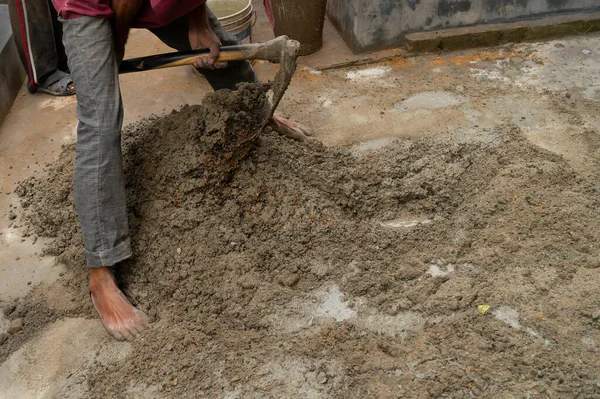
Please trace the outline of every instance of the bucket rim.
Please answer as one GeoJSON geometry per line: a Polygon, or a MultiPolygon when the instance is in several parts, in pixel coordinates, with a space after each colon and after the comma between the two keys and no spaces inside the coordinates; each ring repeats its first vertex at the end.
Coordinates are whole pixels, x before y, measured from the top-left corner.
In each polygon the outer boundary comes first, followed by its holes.
{"type": "MultiPolygon", "coordinates": [[[[219,18],[218,17],[219,21],[223,22],[233,20],[235,21],[242,18],[237,18],[241,15],[246,13],[251,14],[252,14],[252,0],[244,0],[248,3],[247,4],[243,9],[235,13],[219,18]]],[[[208,7],[210,8],[210,2],[207,2],[208,7]]],[[[225,23],[229,23],[231,22],[227,22],[225,23]]]]}
{"type": "Polygon", "coordinates": [[[222,23],[223,28],[234,27],[245,24],[249,21],[251,21],[253,16],[253,12],[251,12],[251,13],[233,21],[223,22],[222,23]]]}
{"type": "Polygon", "coordinates": [[[251,34],[252,28],[253,27],[249,26],[236,32],[229,32],[233,35],[239,40],[242,40],[250,36],[251,34]]]}
{"type": "Polygon", "coordinates": [[[231,33],[235,34],[245,30],[247,29],[251,29],[253,25],[251,19],[245,22],[246,23],[235,25],[237,26],[232,26],[227,29],[226,30],[231,33]]]}

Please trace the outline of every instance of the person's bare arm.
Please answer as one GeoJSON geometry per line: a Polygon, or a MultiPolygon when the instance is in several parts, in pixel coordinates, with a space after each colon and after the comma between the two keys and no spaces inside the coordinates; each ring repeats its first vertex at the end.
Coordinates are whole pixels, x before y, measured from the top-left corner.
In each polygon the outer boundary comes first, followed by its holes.
{"type": "Polygon", "coordinates": [[[217,62],[220,50],[221,42],[217,35],[213,32],[209,22],[207,6],[204,4],[189,13],[189,36],[190,44],[192,49],[206,48],[210,49],[209,57],[199,57],[194,64],[196,67],[209,69],[222,68],[227,66],[227,62],[217,62]]]}
{"type": "Polygon", "coordinates": [[[142,7],[143,0],[111,0],[111,7],[114,13],[113,23],[114,29],[114,34],[115,48],[118,64],[123,60],[125,46],[132,23],[142,7]]]}

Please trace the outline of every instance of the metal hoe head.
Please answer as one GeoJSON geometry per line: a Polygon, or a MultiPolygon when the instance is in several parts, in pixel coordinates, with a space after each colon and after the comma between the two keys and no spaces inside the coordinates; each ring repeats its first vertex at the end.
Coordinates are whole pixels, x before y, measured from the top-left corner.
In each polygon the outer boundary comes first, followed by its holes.
{"type": "Polygon", "coordinates": [[[278,41],[281,40],[281,54],[279,58],[280,67],[271,85],[272,93],[271,108],[263,124],[262,128],[265,127],[274,113],[290,83],[297,67],[297,61],[300,44],[298,41],[292,40],[285,36],[274,39],[278,41]]]}
{"type": "MultiPolygon", "coordinates": [[[[272,91],[271,108],[259,131],[266,126],[289,85],[296,69],[300,43],[285,36],[280,36],[267,42],[243,45],[223,46],[217,61],[237,61],[254,59],[267,60],[274,63],[280,63],[280,67],[271,85],[272,91]]],[[[209,49],[202,49],[183,52],[177,52],[124,60],[120,66],[120,73],[128,73],[193,64],[199,56],[208,56],[209,49]]]]}

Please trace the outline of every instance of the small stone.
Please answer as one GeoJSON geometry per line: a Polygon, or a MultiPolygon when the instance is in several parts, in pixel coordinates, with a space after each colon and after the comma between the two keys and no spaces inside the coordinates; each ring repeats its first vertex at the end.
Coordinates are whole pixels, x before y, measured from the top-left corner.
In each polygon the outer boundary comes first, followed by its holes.
{"type": "Polygon", "coordinates": [[[28,281],[27,284],[29,287],[32,283],[32,281],[28,281]]]}
{"type": "Polygon", "coordinates": [[[15,303],[11,303],[13,304],[8,304],[4,309],[3,314],[8,317],[10,315],[16,310],[17,306],[15,303]]]}
{"type": "Polygon", "coordinates": [[[326,374],[323,372],[319,372],[317,376],[317,382],[320,384],[325,384],[328,382],[328,378],[326,374]]]}
{"type": "Polygon", "coordinates": [[[177,248],[177,253],[180,254],[181,254],[182,250],[181,248],[177,248]]]}
{"type": "Polygon", "coordinates": [[[10,314],[11,318],[22,318],[27,314],[27,310],[26,307],[21,304],[18,304],[15,308],[13,312],[10,314]]]}
{"type": "Polygon", "coordinates": [[[593,260],[587,263],[583,263],[585,264],[583,266],[588,269],[595,269],[600,268],[600,260],[595,261],[593,260]]]}
{"type": "Polygon", "coordinates": [[[570,93],[566,93],[565,96],[566,98],[570,99],[571,98],[571,94],[570,93]]]}
{"type": "Polygon", "coordinates": [[[577,241],[579,240],[579,235],[572,231],[570,231],[569,234],[572,240],[577,241]]]}
{"type": "Polygon", "coordinates": [[[15,220],[17,216],[16,215],[15,213],[11,211],[8,216],[8,219],[12,221],[13,220],[15,220]]]}
{"type": "Polygon", "coordinates": [[[532,274],[531,270],[529,269],[523,269],[521,272],[522,276],[526,277],[530,277],[532,274]]]}
{"type": "Polygon", "coordinates": [[[11,322],[9,327],[7,331],[10,334],[14,334],[22,330],[23,326],[23,324],[22,319],[18,318],[19,319],[16,319],[11,322]]]}
{"type": "Polygon", "coordinates": [[[293,287],[297,285],[297,284],[300,280],[300,276],[296,274],[291,274],[291,275],[284,279],[283,280],[283,284],[288,287],[293,287]]]}
{"type": "Polygon", "coordinates": [[[239,283],[242,289],[247,290],[256,288],[256,282],[251,279],[245,278],[241,278],[243,279],[239,283]]]}
{"type": "Polygon", "coordinates": [[[519,65],[523,63],[524,62],[524,58],[520,57],[513,57],[515,58],[511,58],[510,61],[514,66],[519,65]]]}
{"type": "Polygon", "coordinates": [[[600,318],[600,309],[599,309],[595,311],[591,314],[592,319],[595,320],[599,320],[600,318]]]}

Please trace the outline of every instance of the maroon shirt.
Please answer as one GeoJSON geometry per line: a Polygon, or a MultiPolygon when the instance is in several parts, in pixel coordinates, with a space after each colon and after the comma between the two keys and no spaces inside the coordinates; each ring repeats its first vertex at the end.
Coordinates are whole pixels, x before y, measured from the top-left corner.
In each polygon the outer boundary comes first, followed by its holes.
{"type": "MultiPolygon", "coordinates": [[[[138,28],[155,28],[165,26],[188,13],[206,2],[206,0],[145,0],[139,14],[131,27],[138,28]]],[[[113,18],[113,12],[110,6],[110,0],[52,0],[54,6],[61,17],[65,19],[71,19],[83,16],[102,18],[113,18]]]]}

